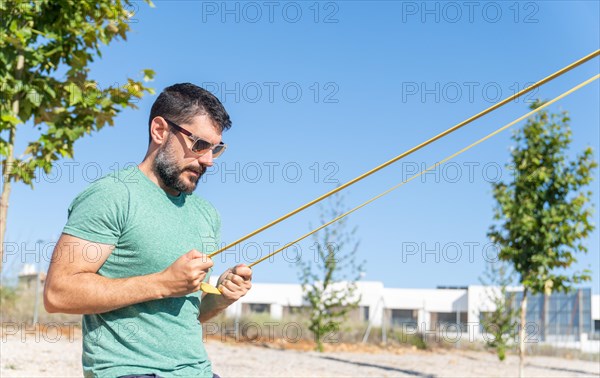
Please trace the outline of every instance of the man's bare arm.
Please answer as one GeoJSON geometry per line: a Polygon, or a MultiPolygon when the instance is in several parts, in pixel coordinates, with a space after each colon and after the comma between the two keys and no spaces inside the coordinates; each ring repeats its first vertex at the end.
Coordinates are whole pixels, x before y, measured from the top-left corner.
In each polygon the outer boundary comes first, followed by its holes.
{"type": "Polygon", "coordinates": [[[212,266],[212,261],[198,251],[193,250],[180,257],[173,264],[163,271],[147,275],[124,278],[109,278],[101,276],[97,272],[112,252],[114,246],[90,242],[64,233],[56,245],[44,289],[44,304],[47,311],[77,314],[91,314],[107,312],[134,304],[156,299],[186,295],[199,289],[208,269],[212,266]],[[86,252],[94,250],[92,258],[88,257],[86,252]]]}

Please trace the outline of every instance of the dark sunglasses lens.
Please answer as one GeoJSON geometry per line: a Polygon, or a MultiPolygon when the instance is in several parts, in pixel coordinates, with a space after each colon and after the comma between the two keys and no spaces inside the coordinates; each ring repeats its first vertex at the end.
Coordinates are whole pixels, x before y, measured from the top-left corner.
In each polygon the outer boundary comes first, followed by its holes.
{"type": "Polygon", "coordinates": [[[215,147],[213,150],[213,157],[216,158],[221,155],[224,151],[225,150],[225,146],[224,144],[220,144],[216,146],[215,147]]]}
{"type": "Polygon", "coordinates": [[[208,151],[213,146],[208,142],[200,139],[196,141],[192,147],[192,151],[196,152],[197,153],[204,153],[208,151]]]}

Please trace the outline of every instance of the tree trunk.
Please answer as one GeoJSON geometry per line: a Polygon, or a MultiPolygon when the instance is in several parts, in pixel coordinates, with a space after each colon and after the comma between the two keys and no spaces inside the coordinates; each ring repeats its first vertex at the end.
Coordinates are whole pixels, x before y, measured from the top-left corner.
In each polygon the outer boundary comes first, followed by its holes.
{"type": "MultiPolygon", "coordinates": [[[[7,156],[3,165],[4,169],[3,176],[3,182],[2,193],[0,197],[0,275],[2,274],[2,270],[4,258],[4,254],[5,238],[7,222],[7,217],[11,187],[9,176],[13,167],[14,161],[14,144],[16,127],[12,127],[9,131],[8,146],[7,156]]],[[[20,79],[24,64],[24,55],[20,54],[17,58],[16,71],[15,79],[20,79]]],[[[12,104],[12,110],[17,119],[20,108],[20,95],[18,94],[12,104]]]]}
{"type": "Polygon", "coordinates": [[[519,378],[524,378],[524,369],[525,349],[526,327],[526,321],[527,299],[527,289],[524,289],[523,293],[523,297],[521,302],[520,315],[520,324],[521,326],[519,332],[519,378]]]}
{"type": "Polygon", "coordinates": [[[321,353],[324,351],[324,347],[322,341],[320,331],[315,334],[316,336],[316,351],[320,353],[321,353]]]}
{"type": "Polygon", "coordinates": [[[314,334],[315,338],[315,344],[316,342],[315,350],[321,353],[325,350],[324,349],[322,341],[323,331],[323,327],[322,320],[323,314],[319,312],[319,317],[314,324],[315,326],[314,334]]]}

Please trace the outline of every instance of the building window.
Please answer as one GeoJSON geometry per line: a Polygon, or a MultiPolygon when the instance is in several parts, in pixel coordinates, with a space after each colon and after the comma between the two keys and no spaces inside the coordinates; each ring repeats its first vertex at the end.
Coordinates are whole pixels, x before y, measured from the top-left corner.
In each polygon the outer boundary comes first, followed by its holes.
{"type": "Polygon", "coordinates": [[[466,332],[467,330],[467,312],[431,312],[431,326],[432,330],[444,330],[466,332]]]}
{"type": "Polygon", "coordinates": [[[392,326],[397,326],[408,325],[416,327],[418,321],[417,317],[419,311],[415,310],[391,309],[391,322],[392,326]]]}
{"type": "Polygon", "coordinates": [[[284,306],[283,309],[283,317],[295,317],[300,316],[300,317],[309,315],[310,314],[311,308],[310,306],[284,306]]]}
{"type": "Polygon", "coordinates": [[[494,323],[491,321],[493,313],[494,312],[487,312],[481,311],[479,315],[479,332],[481,333],[485,333],[494,328],[490,328],[490,327],[494,327],[494,323]]]}
{"type": "Polygon", "coordinates": [[[247,304],[243,304],[243,313],[260,314],[270,314],[270,304],[258,303],[251,303],[247,304]]]}
{"type": "Polygon", "coordinates": [[[370,309],[369,306],[361,306],[361,310],[362,320],[366,322],[369,321],[369,313],[370,309]]]}
{"type": "MultiPolygon", "coordinates": [[[[527,306],[527,315],[526,320],[529,327],[527,328],[528,336],[544,341],[560,340],[563,341],[576,341],[580,339],[582,333],[592,334],[591,303],[591,289],[587,288],[583,288],[569,293],[554,293],[548,296],[541,294],[529,296],[527,306]]],[[[517,292],[512,302],[514,306],[518,306],[522,298],[522,292],[517,292]]]]}

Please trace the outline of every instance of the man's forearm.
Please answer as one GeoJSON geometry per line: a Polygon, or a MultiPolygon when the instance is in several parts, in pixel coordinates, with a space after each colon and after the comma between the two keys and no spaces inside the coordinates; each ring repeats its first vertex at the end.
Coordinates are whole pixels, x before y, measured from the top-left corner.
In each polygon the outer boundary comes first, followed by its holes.
{"type": "Polygon", "coordinates": [[[220,295],[210,294],[206,294],[202,299],[200,307],[200,311],[199,318],[200,322],[205,322],[209,320],[217,315],[223,311],[230,305],[235,302],[226,299],[220,295]]]}
{"type": "Polygon", "coordinates": [[[160,273],[126,278],[108,278],[95,273],[77,273],[69,278],[61,278],[61,283],[47,282],[44,294],[44,303],[48,312],[57,312],[73,314],[94,314],[107,312],[134,304],[166,297],[160,273]]]}

